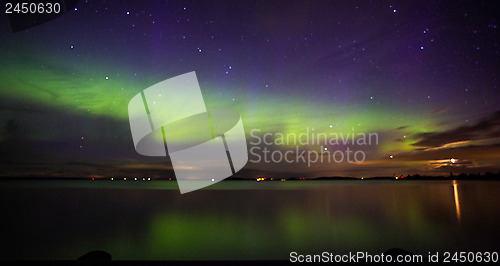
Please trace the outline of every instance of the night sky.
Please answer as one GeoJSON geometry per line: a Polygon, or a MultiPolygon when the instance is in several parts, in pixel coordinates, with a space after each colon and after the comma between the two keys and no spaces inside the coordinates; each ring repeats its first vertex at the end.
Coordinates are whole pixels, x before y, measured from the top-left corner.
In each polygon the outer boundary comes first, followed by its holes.
{"type": "MultiPolygon", "coordinates": [[[[232,109],[241,114],[248,142],[252,141],[251,130],[258,128],[260,133],[300,134],[314,128],[315,132],[345,134],[378,133],[378,145],[357,146],[353,144],[303,147],[312,150],[344,150],[347,146],[367,154],[364,162],[316,163],[309,167],[303,163],[248,163],[238,176],[265,176],[388,176],[405,174],[446,175],[450,173],[473,173],[498,172],[500,168],[500,95],[498,86],[500,7],[495,1],[87,1],[80,1],[75,9],[45,24],[14,33],[5,14],[0,15],[0,176],[80,177],[139,176],[166,177],[173,174],[169,158],[155,158],[138,155],[134,148],[128,121],[127,105],[132,97],[153,84],[195,70],[208,109],[232,109]]],[[[294,149],[294,145],[272,145],[271,150],[282,151],[294,149]]]]}

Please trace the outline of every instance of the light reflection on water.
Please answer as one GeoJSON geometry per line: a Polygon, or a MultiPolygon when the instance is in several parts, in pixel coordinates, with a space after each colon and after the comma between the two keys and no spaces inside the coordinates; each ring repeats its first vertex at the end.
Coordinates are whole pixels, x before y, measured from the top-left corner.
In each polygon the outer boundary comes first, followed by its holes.
{"type": "Polygon", "coordinates": [[[460,222],[460,202],[459,198],[458,185],[456,181],[454,179],[453,183],[454,197],[456,210],[456,214],[458,222],[460,222]]]}
{"type": "Polygon", "coordinates": [[[344,181],[276,182],[225,181],[199,191],[180,195],[175,182],[157,181],[143,183],[100,181],[2,181],[0,188],[0,200],[4,216],[1,232],[4,240],[10,247],[1,251],[1,258],[28,259],[75,259],[92,250],[105,250],[120,260],[219,259],[287,259],[291,251],[302,253],[318,253],[325,251],[340,253],[363,251],[378,253],[396,247],[423,254],[432,251],[490,251],[499,249],[500,200],[497,196],[500,186],[500,182],[484,181],[344,181]]]}

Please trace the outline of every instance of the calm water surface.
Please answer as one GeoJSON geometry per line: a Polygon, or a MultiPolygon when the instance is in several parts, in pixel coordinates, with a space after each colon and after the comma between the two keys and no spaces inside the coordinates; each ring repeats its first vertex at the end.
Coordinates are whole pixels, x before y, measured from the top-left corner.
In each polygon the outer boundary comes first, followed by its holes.
{"type": "Polygon", "coordinates": [[[202,190],[180,195],[174,181],[0,181],[1,239],[3,248],[0,255],[0,259],[75,259],[91,250],[105,250],[118,260],[241,259],[288,259],[291,251],[307,254],[315,254],[326,251],[342,254],[359,251],[378,253],[396,247],[423,254],[439,251],[500,251],[500,181],[331,181],[279,182],[225,181],[202,190]]]}

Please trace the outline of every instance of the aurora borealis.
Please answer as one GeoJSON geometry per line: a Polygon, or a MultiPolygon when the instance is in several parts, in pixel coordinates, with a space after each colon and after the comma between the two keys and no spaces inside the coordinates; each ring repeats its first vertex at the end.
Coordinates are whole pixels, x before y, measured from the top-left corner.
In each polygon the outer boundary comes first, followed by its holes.
{"type": "MultiPolygon", "coordinates": [[[[416,3],[404,1],[80,1],[74,10],[52,21],[30,29],[13,33],[6,15],[1,17],[0,68],[0,161],[3,176],[85,177],[90,176],[160,176],[172,174],[169,159],[144,157],[135,153],[128,123],[127,104],[133,96],[153,84],[195,70],[208,109],[231,109],[240,113],[249,142],[252,128],[264,133],[300,134],[314,128],[315,132],[345,134],[378,133],[378,144],[357,147],[366,153],[366,161],[357,163],[318,163],[313,165],[276,163],[247,163],[240,176],[385,176],[405,174],[446,175],[450,173],[477,173],[500,171],[500,95],[498,87],[499,43],[499,10],[494,1],[427,1],[416,3]]],[[[345,148],[333,145],[326,148],[332,150],[345,148]]],[[[286,145],[274,149],[289,149],[286,145]]]]}

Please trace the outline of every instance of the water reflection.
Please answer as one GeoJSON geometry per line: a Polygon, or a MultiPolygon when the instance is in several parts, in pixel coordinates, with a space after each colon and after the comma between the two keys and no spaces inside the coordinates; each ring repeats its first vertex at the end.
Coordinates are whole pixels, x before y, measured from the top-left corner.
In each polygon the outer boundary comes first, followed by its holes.
{"type": "Polygon", "coordinates": [[[118,260],[223,259],[287,259],[291,251],[306,253],[364,251],[376,253],[396,247],[419,253],[441,251],[490,250],[499,248],[500,200],[497,196],[500,182],[441,181],[437,182],[415,181],[321,182],[222,182],[197,192],[180,195],[175,184],[171,182],[147,182],[147,187],[131,187],[127,184],[109,181],[109,183],[74,183],[70,186],[43,183],[24,186],[3,184],[0,188],[0,201],[4,215],[2,234],[9,247],[0,251],[1,258],[43,259],[74,259],[92,250],[105,250],[118,260]]]}
{"type": "Polygon", "coordinates": [[[460,206],[458,190],[458,185],[455,179],[454,181],[453,179],[454,201],[455,199],[456,214],[458,222],[460,222],[460,206]]]}
{"type": "MultiPolygon", "coordinates": [[[[203,251],[204,257],[215,258],[261,258],[284,259],[291,250],[306,253],[311,253],[323,251],[347,252],[357,250],[380,252],[395,247],[425,253],[431,250],[459,250],[484,237],[483,235],[469,235],[477,230],[475,221],[460,227],[457,221],[460,217],[460,207],[458,203],[458,183],[453,182],[454,194],[449,188],[451,182],[439,182],[431,184],[423,182],[384,182],[364,184],[348,183],[330,183],[309,184],[301,189],[287,190],[247,190],[237,193],[225,191],[205,191],[200,198],[210,198],[211,204],[206,205],[210,212],[200,210],[180,212],[174,214],[166,212],[156,217],[151,235],[162,236],[156,238],[155,246],[173,249],[172,254],[178,258],[188,258],[193,255],[189,248],[193,243],[203,251]],[[169,235],[174,237],[175,241],[167,239],[169,235]],[[251,205],[244,205],[250,198],[251,205]],[[183,221],[181,227],[177,221],[183,221]],[[475,240],[469,243],[468,238],[475,240]]],[[[486,213],[470,212],[474,219],[480,219],[486,213]]],[[[485,195],[489,194],[489,189],[484,189],[485,195]]]]}

